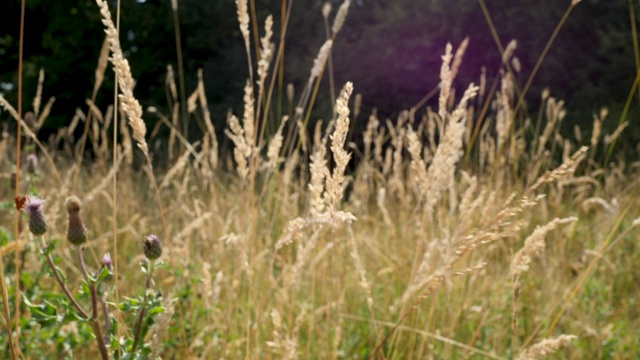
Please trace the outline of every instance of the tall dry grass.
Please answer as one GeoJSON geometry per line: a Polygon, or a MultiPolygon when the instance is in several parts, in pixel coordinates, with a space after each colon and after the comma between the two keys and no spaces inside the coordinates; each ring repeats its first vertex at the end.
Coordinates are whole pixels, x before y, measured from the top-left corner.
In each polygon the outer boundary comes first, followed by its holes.
{"type": "MultiPolygon", "coordinates": [[[[515,80],[507,66],[514,63],[515,42],[504,51],[499,92],[486,91],[486,74],[456,98],[453,84],[468,42],[443,49],[437,110],[420,107],[399,113],[398,119],[380,119],[375,112],[369,114],[361,150],[347,139],[357,105],[352,98],[354,85],[348,82],[335,97],[335,114],[317,124],[313,134],[306,134],[307,123],[325,68],[331,64],[331,47],[346,19],[349,0],[338,9],[328,39],[320,47],[309,80],[295,102],[291,118],[271,119],[267,110],[282,49],[270,42],[273,21],[267,18],[255,75],[252,64],[244,93],[243,116],[228,114],[224,135],[215,133],[200,71],[198,85],[186,102],[188,119],[204,120],[202,140],[190,144],[180,126],[180,98],[171,69],[166,84],[174,102],[167,115],[155,108],[147,110],[169,129],[167,171],[153,169],[151,159],[158,130],[147,134],[143,110],[134,95],[130,68],[118,46],[118,34],[105,1],[99,1],[120,89],[119,138],[110,141],[107,130],[114,120],[113,110],[100,109],[88,100],[92,123],[80,108],[71,123],[42,143],[38,140],[36,127],[23,120],[2,97],[0,103],[38,146],[30,151],[41,161],[31,170],[24,169],[22,193],[37,192],[44,200],[50,235],[64,235],[64,199],[73,192],[80,195],[89,236],[87,267],[97,267],[103,253],[110,251],[120,264],[116,285],[120,298],[140,293],[146,277],[137,271],[144,234],[161,233],[171,267],[154,274],[165,309],[146,337],[154,355],[163,358],[451,358],[538,359],[557,351],[564,358],[631,358],[638,350],[637,278],[638,164],[627,164],[622,156],[605,167],[596,161],[623,132],[625,124],[610,134],[601,134],[606,110],[597,115],[592,129],[579,128],[572,139],[559,130],[566,113],[563,101],[543,93],[537,119],[525,118],[515,80]],[[84,149],[70,136],[76,126],[84,126],[99,162],[81,165],[75,161],[84,149]],[[218,136],[229,137],[233,151],[219,151],[218,136]],[[148,181],[136,167],[135,153],[142,154],[148,181]],[[277,132],[267,137],[264,129],[269,122],[277,124],[277,132]],[[117,233],[118,247],[114,252],[112,240],[117,233]],[[116,177],[112,192],[108,184],[116,177]]],[[[23,353],[91,358],[98,355],[92,342],[77,341],[62,349],[39,336],[37,326],[27,323],[21,332],[23,353]]],[[[38,253],[18,246],[30,238],[24,230],[14,242],[2,242],[1,256],[21,250],[24,274],[37,274],[42,263],[38,253]]],[[[17,139],[4,128],[0,143],[0,163],[3,180],[9,182],[17,139]]],[[[251,60],[250,3],[238,0],[238,18],[247,54],[251,60]]],[[[70,245],[61,243],[55,251],[67,273],[78,275],[79,269],[65,261],[75,257],[70,245]]],[[[112,302],[109,311],[121,324],[115,336],[128,336],[135,329],[112,302]]],[[[74,320],[56,325],[66,334],[79,324],[74,320]]],[[[78,289],[80,276],[68,276],[68,287],[78,289]]],[[[49,112],[33,100],[35,116],[49,112]]],[[[323,15],[328,25],[332,8],[324,7],[323,15]]],[[[41,286],[54,288],[50,278],[43,277],[41,286]]]]}

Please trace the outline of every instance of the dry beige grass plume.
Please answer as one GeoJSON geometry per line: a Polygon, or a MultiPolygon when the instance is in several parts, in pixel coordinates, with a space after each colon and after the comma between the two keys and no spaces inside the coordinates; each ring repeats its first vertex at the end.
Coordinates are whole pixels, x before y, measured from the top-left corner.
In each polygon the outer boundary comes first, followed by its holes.
{"type": "Polygon", "coordinates": [[[121,92],[120,99],[122,103],[122,108],[129,118],[129,123],[133,131],[133,137],[137,142],[139,147],[148,158],[149,150],[145,139],[146,131],[146,126],[142,118],[142,108],[140,104],[133,94],[133,90],[135,82],[131,74],[131,70],[128,62],[124,57],[119,40],[117,31],[111,17],[107,2],[103,0],[96,0],[103,18],[102,22],[106,27],[105,31],[110,44],[110,48],[112,53],[110,60],[114,66],[114,70],[118,79],[118,84],[121,92]]]}
{"type": "Polygon", "coordinates": [[[577,337],[573,335],[565,335],[563,334],[556,338],[545,339],[527,349],[516,358],[516,360],[536,360],[543,359],[551,355],[557,351],[557,350],[570,344],[572,340],[576,339],[577,337]]]}
{"type": "MultiPolygon", "coordinates": [[[[341,29],[345,22],[348,11],[350,4],[350,0],[345,0],[341,5],[339,8],[333,23],[332,28],[332,32],[334,37],[341,29]]],[[[323,10],[323,15],[324,13],[324,8],[323,10]]]]}
{"type": "Polygon", "coordinates": [[[558,218],[554,219],[545,225],[536,227],[532,234],[527,237],[524,242],[524,246],[515,254],[511,262],[510,269],[510,276],[514,278],[518,277],[523,273],[528,270],[532,257],[537,255],[545,249],[545,237],[547,233],[557,227],[558,225],[572,223],[578,221],[578,217],[571,217],[562,219],[558,218]]]}

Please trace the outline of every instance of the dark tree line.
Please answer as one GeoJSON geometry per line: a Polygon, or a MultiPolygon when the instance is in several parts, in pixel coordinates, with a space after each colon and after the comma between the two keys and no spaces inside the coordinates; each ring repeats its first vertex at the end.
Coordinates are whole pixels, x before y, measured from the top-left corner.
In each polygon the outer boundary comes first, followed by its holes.
{"type": "MultiPolygon", "coordinates": [[[[353,0],[347,21],[334,46],[333,56],[336,87],[348,80],[354,81],[356,91],[363,94],[363,114],[376,107],[383,116],[394,116],[398,111],[412,106],[437,85],[442,53],[447,42],[457,45],[468,35],[470,42],[457,83],[459,88],[478,81],[482,66],[492,78],[500,66],[500,55],[478,0],[353,0]]],[[[584,0],[573,9],[533,83],[528,98],[531,110],[535,112],[542,89],[549,86],[552,96],[567,100],[569,115],[565,125],[581,124],[585,128],[591,128],[592,115],[603,106],[611,107],[610,128],[615,126],[636,74],[629,1],[584,0]]],[[[25,35],[24,106],[28,110],[36,88],[38,70],[42,67],[47,71],[43,99],[56,95],[57,101],[43,132],[66,124],[78,106],[86,109],[85,100],[91,96],[95,69],[103,38],[103,29],[97,7],[92,0],[27,0],[25,35]]],[[[179,0],[180,26],[187,94],[196,86],[197,68],[203,68],[211,112],[219,129],[223,128],[228,108],[240,114],[242,107],[242,88],[248,76],[244,47],[238,27],[234,0],[179,0]]],[[[167,63],[177,69],[173,16],[169,0],[122,0],[121,41],[130,61],[137,84],[135,93],[145,106],[154,105],[166,113],[167,101],[164,84],[167,63]]],[[[523,67],[517,79],[523,85],[570,1],[484,0],[503,47],[512,39],[519,40],[516,55],[523,67]]],[[[314,58],[325,37],[320,0],[295,1],[286,43],[285,84],[291,82],[300,90],[308,77],[314,58]]],[[[20,0],[7,0],[0,17],[0,90],[12,103],[16,102],[20,0]]],[[[281,1],[255,0],[260,29],[267,14],[274,14],[274,39],[279,38],[281,1]]],[[[113,72],[109,70],[96,102],[103,107],[113,100],[113,72]]],[[[329,98],[328,81],[324,78],[315,116],[326,118],[329,98]]],[[[632,123],[626,137],[640,139],[640,129],[632,123]]],[[[631,109],[633,115],[639,115],[637,95],[631,109]]],[[[334,0],[332,17],[342,1],[334,0]]],[[[7,114],[2,114],[0,121],[7,121],[7,114]]],[[[630,3],[638,11],[638,3],[630,3]]]]}

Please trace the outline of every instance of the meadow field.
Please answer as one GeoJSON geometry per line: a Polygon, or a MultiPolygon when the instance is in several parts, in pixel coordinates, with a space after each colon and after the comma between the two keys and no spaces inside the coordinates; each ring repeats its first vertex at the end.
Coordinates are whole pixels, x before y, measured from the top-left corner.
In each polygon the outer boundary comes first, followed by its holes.
{"type": "MultiPolygon", "coordinates": [[[[454,86],[459,69],[464,66],[468,40],[442,48],[440,73],[423,74],[441,79],[438,87],[420,103],[391,119],[361,112],[358,84],[335,84],[331,67],[332,47],[348,17],[349,2],[322,8],[328,39],[319,48],[307,82],[299,89],[276,82],[285,47],[281,39],[273,39],[273,17],[254,27],[247,0],[237,0],[239,29],[245,42],[249,69],[241,114],[228,113],[223,131],[216,129],[210,111],[201,70],[197,88],[188,89],[182,115],[178,83],[171,65],[166,75],[167,108],[143,107],[136,97],[135,82],[119,41],[116,10],[102,0],[95,0],[107,33],[95,74],[94,94],[48,139],[38,135],[55,101],[41,97],[47,74],[41,71],[37,94],[23,94],[33,106],[24,109],[0,96],[0,117],[6,120],[0,141],[1,206],[0,243],[2,306],[1,359],[392,359],[636,359],[640,354],[640,205],[638,147],[620,145],[633,118],[610,116],[607,107],[574,129],[561,128],[567,113],[564,101],[552,96],[552,89],[538,94],[528,93],[535,71],[526,82],[517,81],[517,40],[503,45],[502,64],[470,84],[454,86]],[[119,101],[103,109],[94,104],[106,71],[116,72],[119,101]],[[330,97],[334,110],[319,121],[312,111],[317,97],[330,97]],[[183,131],[185,122],[199,122],[203,130],[198,141],[189,141],[183,131]],[[318,90],[323,78],[333,85],[330,94],[318,90]],[[254,45],[252,29],[259,29],[260,42],[254,45]],[[424,106],[435,99],[437,107],[424,106]]],[[[636,101],[639,75],[630,91],[629,102],[636,101]]]]}

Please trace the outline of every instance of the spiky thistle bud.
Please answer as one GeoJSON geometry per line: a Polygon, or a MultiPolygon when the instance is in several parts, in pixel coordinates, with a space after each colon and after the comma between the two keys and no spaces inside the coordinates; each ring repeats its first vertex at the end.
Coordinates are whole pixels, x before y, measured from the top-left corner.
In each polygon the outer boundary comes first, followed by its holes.
{"type": "Polygon", "coordinates": [[[25,169],[28,173],[33,174],[34,174],[38,171],[39,163],[37,155],[33,154],[31,154],[27,156],[26,160],[25,169]]]}
{"type": "Polygon", "coordinates": [[[72,244],[78,246],[86,242],[87,238],[87,230],[80,215],[81,205],[81,200],[76,196],[74,195],[67,198],[65,202],[65,205],[69,216],[67,238],[72,244]]]}
{"type": "Polygon", "coordinates": [[[43,210],[43,206],[44,200],[34,197],[30,196],[26,198],[26,204],[25,209],[29,216],[29,229],[34,235],[38,236],[42,235],[46,232],[47,228],[46,220],[44,214],[43,210]]]}
{"type": "Polygon", "coordinates": [[[103,257],[101,261],[101,265],[102,267],[107,269],[110,275],[104,280],[108,281],[112,279],[113,267],[113,262],[109,252],[108,252],[103,255],[103,257]]]}
{"type": "Polygon", "coordinates": [[[162,245],[158,236],[152,234],[147,236],[146,236],[143,242],[143,250],[145,257],[150,260],[154,260],[158,258],[162,255],[162,245]]]}

